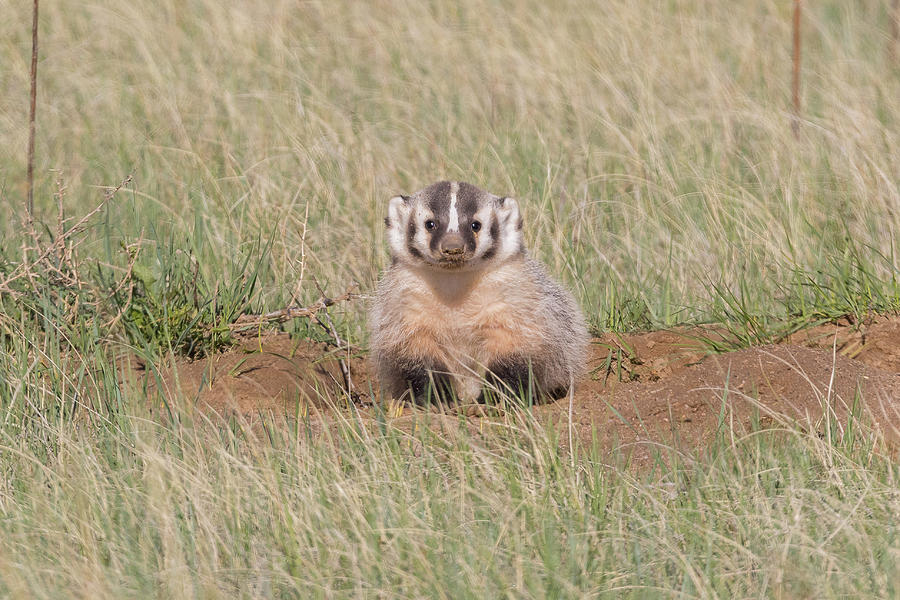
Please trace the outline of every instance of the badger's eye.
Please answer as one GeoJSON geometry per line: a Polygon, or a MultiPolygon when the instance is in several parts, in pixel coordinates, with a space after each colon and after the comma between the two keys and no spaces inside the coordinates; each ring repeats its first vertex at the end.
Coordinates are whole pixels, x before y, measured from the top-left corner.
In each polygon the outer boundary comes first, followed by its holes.
{"type": "Polygon", "coordinates": [[[480,222],[478,221],[473,221],[471,225],[472,230],[477,233],[481,230],[482,226],[480,222]]]}
{"type": "Polygon", "coordinates": [[[426,229],[430,231],[435,229],[436,225],[434,221],[432,220],[426,220],[424,225],[426,229]]]}

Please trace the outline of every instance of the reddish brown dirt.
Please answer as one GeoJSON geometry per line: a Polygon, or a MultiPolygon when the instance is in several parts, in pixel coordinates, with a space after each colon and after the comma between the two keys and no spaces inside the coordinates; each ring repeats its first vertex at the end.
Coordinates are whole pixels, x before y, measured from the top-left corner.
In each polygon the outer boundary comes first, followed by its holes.
{"type": "MultiPolygon", "coordinates": [[[[580,383],[572,404],[573,431],[584,441],[595,435],[607,449],[625,448],[637,463],[647,463],[655,448],[700,450],[723,422],[729,433],[748,430],[754,422],[766,427],[795,426],[824,433],[830,418],[837,431],[846,426],[849,411],[862,415],[889,439],[900,440],[900,318],[878,317],[856,326],[847,323],[823,325],[797,333],[781,344],[712,355],[705,353],[691,330],[665,331],[629,335],[608,334],[593,341],[592,375],[580,383]]],[[[343,391],[346,383],[335,353],[324,344],[290,339],[285,334],[249,339],[236,349],[204,360],[176,364],[163,372],[162,385],[167,396],[194,399],[199,407],[222,414],[235,412],[250,417],[263,413],[290,413],[312,409],[319,415],[338,414],[348,408],[343,391]]],[[[362,357],[348,358],[356,410],[365,418],[373,413],[371,391],[377,388],[362,357]]],[[[539,422],[569,424],[568,398],[532,409],[539,422]]],[[[469,417],[470,428],[479,430],[498,421],[498,417],[469,417]]],[[[409,421],[414,410],[408,407],[393,412],[398,426],[409,421]]],[[[459,424],[457,415],[437,420],[459,424]]]]}
{"type": "MultiPolygon", "coordinates": [[[[268,334],[262,337],[245,338],[235,349],[196,361],[180,361],[162,370],[161,384],[164,394],[171,399],[179,398],[193,400],[202,408],[221,414],[237,413],[247,415],[258,413],[330,408],[346,405],[344,390],[346,384],[338,358],[347,359],[354,388],[368,391],[369,379],[367,362],[357,357],[339,355],[328,345],[300,339],[291,339],[287,334],[268,334]]],[[[155,388],[155,381],[151,381],[151,388],[155,388]]]]}
{"type": "Polygon", "coordinates": [[[791,336],[789,342],[832,351],[882,371],[895,373],[900,372],[900,318],[894,317],[874,316],[858,324],[845,323],[839,324],[827,324],[804,330],[791,336]]]}

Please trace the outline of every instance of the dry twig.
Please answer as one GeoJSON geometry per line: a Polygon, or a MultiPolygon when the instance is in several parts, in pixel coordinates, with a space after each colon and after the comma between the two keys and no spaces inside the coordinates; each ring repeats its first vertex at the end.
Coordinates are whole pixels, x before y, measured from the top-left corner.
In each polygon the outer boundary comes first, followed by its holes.
{"type": "MultiPolygon", "coordinates": [[[[260,328],[265,325],[280,323],[297,318],[312,318],[331,334],[338,350],[347,350],[348,356],[351,348],[350,343],[341,339],[326,309],[335,304],[352,299],[357,296],[358,283],[351,284],[343,294],[335,298],[328,298],[316,280],[316,285],[321,295],[320,300],[306,307],[300,307],[292,306],[261,315],[243,315],[228,327],[235,333],[260,328]],[[324,322],[319,316],[324,312],[324,322]]],[[[353,390],[353,385],[348,362],[342,357],[338,359],[348,397],[352,396],[353,390]]]]}
{"type": "Polygon", "coordinates": [[[41,265],[63,281],[74,284],[71,275],[64,273],[61,267],[65,264],[72,266],[73,258],[73,248],[67,246],[74,236],[83,231],[92,217],[102,210],[105,205],[114,197],[117,192],[132,181],[132,175],[128,175],[118,186],[106,192],[102,201],[91,211],[82,217],[71,227],[66,229],[61,205],[64,188],[60,187],[57,196],[57,200],[59,204],[59,221],[57,225],[58,233],[48,246],[43,247],[38,234],[34,226],[34,221],[30,213],[26,216],[26,222],[22,225],[32,239],[34,247],[23,247],[23,260],[4,280],[0,281],[0,293],[7,293],[15,296],[19,293],[11,287],[12,282],[25,277],[33,281],[35,265],[41,265]],[[33,260],[28,260],[28,253],[32,251],[38,252],[37,257],[33,260]],[[55,257],[61,262],[55,265],[46,259],[55,257]]]}
{"type": "Polygon", "coordinates": [[[235,332],[244,331],[266,325],[281,323],[298,318],[313,318],[321,311],[328,307],[338,303],[352,299],[358,295],[355,291],[358,287],[358,283],[353,283],[342,295],[335,298],[330,298],[323,295],[318,301],[306,307],[289,306],[272,312],[259,315],[242,315],[233,323],[229,325],[230,329],[235,332]]]}
{"type": "MultiPolygon", "coordinates": [[[[339,358],[339,365],[341,369],[344,380],[346,391],[348,398],[352,396],[353,388],[350,370],[347,362],[343,358],[339,358]]],[[[336,346],[338,350],[342,350],[345,345],[339,336],[327,310],[325,308],[320,312],[324,315],[328,326],[326,329],[329,330],[335,341],[336,346]]],[[[314,278],[314,282],[322,297],[325,296],[324,291],[319,284],[317,279],[314,278]]],[[[325,329],[325,323],[322,323],[317,314],[315,318],[325,329]]],[[[346,348],[349,357],[350,346],[348,342],[346,348]]]]}

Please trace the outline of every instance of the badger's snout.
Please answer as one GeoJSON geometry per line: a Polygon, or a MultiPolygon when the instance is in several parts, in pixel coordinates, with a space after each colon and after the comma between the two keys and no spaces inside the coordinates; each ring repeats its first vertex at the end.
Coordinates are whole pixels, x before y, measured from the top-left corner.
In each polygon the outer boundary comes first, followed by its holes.
{"type": "Polygon", "coordinates": [[[439,244],[441,254],[447,257],[455,257],[463,254],[465,250],[465,241],[459,233],[451,232],[444,235],[439,244]]]}

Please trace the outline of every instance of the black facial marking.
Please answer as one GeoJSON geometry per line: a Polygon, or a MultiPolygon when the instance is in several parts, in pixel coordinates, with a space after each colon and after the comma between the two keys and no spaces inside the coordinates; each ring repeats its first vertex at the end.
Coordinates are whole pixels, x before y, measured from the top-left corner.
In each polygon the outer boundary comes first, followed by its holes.
{"type": "Polygon", "coordinates": [[[432,253],[436,254],[439,253],[441,239],[446,231],[447,225],[447,219],[442,217],[446,217],[449,211],[451,188],[451,183],[448,181],[441,181],[425,188],[422,192],[426,206],[430,209],[435,218],[431,219],[435,222],[435,227],[429,230],[431,237],[429,241],[429,247],[432,253]]]}
{"type": "Polygon", "coordinates": [[[479,195],[484,194],[477,187],[465,182],[460,182],[457,194],[457,209],[459,213],[461,222],[464,220],[469,221],[477,210],[479,195]]]}
{"type": "Polygon", "coordinates": [[[407,230],[407,242],[410,244],[415,237],[417,232],[417,226],[415,220],[412,218],[409,219],[407,230]]]}
{"type": "Polygon", "coordinates": [[[391,222],[389,217],[385,217],[384,221],[386,228],[390,228],[391,226],[391,222]]]}
{"type": "Polygon", "coordinates": [[[469,228],[464,228],[461,234],[465,242],[466,251],[470,254],[475,252],[476,247],[476,240],[474,232],[469,228]]]}
{"type": "Polygon", "coordinates": [[[425,203],[434,215],[446,215],[449,209],[451,188],[451,183],[448,181],[441,181],[425,188],[422,192],[425,197],[425,203]]]}
{"type": "Polygon", "coordinates": [[[490,248],[483,253],[482,258],[484,260],[488,260],[492,258],[496,255],[497,249],[496,245],[492,245],[490,248]]]}
{"type": "Polygon", "coordinates": [[[411,243],[410,242],[407,246],[407,248],[408,252],[414,257],[420,259],[424,258],[421,252],[411,243]]]}
{"type": "Polygon", "coordinates": [[[518,221],[517,224],[517,230],[522,230],[524,221],[523,222],[523,218],[520,216],[518,221]]]}
{"type": "Polygon", "coordinates": [[[434,253],[438,253],[440,248],[440,242],[446,230],[446,223],[440,221],[436,221],[436,227],[431,232],[431,237],[429,243],[430,250],[434,253]]]}
{"type": "Polygon", "coordinates": [[[489,232],[492,240],[495,244],[499,239],[499,224],[496,218],[492,220],[489,232]]]}

